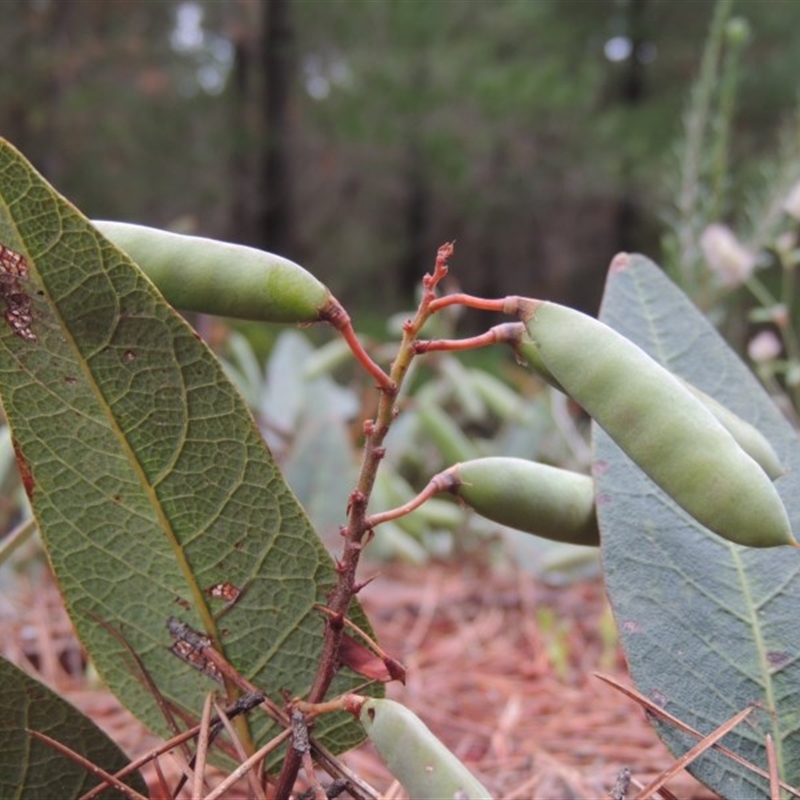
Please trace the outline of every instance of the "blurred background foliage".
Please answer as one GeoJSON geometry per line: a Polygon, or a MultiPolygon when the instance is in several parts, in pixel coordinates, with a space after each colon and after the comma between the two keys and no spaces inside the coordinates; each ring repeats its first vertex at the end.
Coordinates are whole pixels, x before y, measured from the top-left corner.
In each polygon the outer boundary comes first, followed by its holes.
{"type": "MultiPolygon", "coordinates": [[[[225,0],[4,0],[0,6],[0,110],[2,134],[18,146],[57,187],[89,215],[175,227],[273,249],[304,264],[326,281],[357,316],[378,318],[412,300],[414,289],[442,240],[457,239],[456,272],[461,289],[474,293],[543,295],[595,312],[608,259],[619,249],[638,249],[659,260],[665,231],[664,210],[675,201],[676,151],[689,89],[697,78],[715,5],[711,0],[490,0],[225,0]]],[[[800,56],[794,37],[800,23],[800,4],[740,0],[725,10],[746,17],[753,35],[740,49],[735,106],[726,153],[731,165],[747,164],[725,185],[726,196],[733,201],[778,147],[781,127],[794,107],[800,56]]]]}
{"type": "MultiPolygon", "coordinates": [[[[800,319],[795,298],[800,212],[800,115],[797,110],[799,3],[761,0],[450,0],[4,0],[0,5],[0,133],[21,149],[56,187],[93,218],[123,219],[251,244],[286,255],[314,271],[345,304],[381,363],[388,363],[420,281],[443,240],[458,240],[449,288],[487,296],[518,294],[554,299],[596,313],[609,259],[620,250],[638,250],[657,260],[749,359],[789,418],[800,408],[800,319]]],[[[513,363],[510,353],[496,349],[461,354],[420,358],[408,379],[371,507],[374,512],[405,503],[438,470],[479,455],[513,455],[585,471],[590,460],[585,421],[576,407],[513,363]]],[[[192,320],[218,352],[253,410],[287,478],[327,543],[334,548],[357,466],[362,420],[371,416],[374,397],[343,346],[322,329],[280,331],[273,326],[239,325],[199,317],[192,320]]],[[[372,555],[420,561],[470,545],[481,547],[498,531],[440,498],[398,522],[383,525],[372,555]]],[[[564,564],[552,545],[506,530],[499,532],[524,564],[564,564]]],[[[486,316],[451,310],[432,319],[428,336],[452,336],[486,329],[486,316]]],[[[0,436],[0,477],[20,499],[9,504],[5,528],[26,517],[9,443],[0,436]]]]}

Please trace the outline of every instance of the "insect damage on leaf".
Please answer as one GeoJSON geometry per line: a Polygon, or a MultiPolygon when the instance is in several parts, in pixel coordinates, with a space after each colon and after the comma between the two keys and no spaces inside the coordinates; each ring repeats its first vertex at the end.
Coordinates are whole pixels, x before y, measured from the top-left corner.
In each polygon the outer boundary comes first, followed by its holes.
{"type": "Polygon", "coordinates": [[[221,599],[231,603],[235,602],[239,597],[242,590],[235,586],[230,581],[223,581],[209,587],[206,592],[212,599],[221,599]]]}
{"type": "Polygon", "coordinates": [[[31,326],[33,322],[32,304],[31,299],[25,290],[22,282],[27,279],[29,273],[26,259],[20,254],[0,243],[0,297],[4,301],[6,308],[4,318],[14,334],[29,342],[39,341],[31,326]]]}
{"type": "Polygon", "coordinates": [[[223,683],[223,677],[218,667],[205,655],[205,651],[211,646],[210,638],[194,630],[174,617],[170,617],[167,622],[167,628],[175,643],[169,648],[173,654],[193,667],[219,683],[223,683]]]}

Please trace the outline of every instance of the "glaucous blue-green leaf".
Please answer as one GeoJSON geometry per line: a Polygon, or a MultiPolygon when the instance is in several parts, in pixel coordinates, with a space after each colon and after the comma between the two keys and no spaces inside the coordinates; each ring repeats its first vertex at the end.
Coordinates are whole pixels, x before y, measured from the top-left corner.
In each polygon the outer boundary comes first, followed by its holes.
{"type": "Polygon", "coordinates": [[[287,481],[306,510],[323,540],[334,550],[341,547],[340,527],[345,523],[345,510],[341,502],[356,484],[358,475],[346,420],[337,408],[337,400],[342,391],[326,375],[311,381],[304,408],[297,422],[294,435],[281,464],[287,481]]]}
{"type": "MultiPolygon", "coordinates": [[[[765,736],[770,733],[775,744],[782,778],[791,784],[800,785],[800,551],[789,548],[753,549],[731,544],[701,526],[680,509],[640,471],[596,424],[593,429],[599,517],[606,584],[634,681],[640,691],[698,730],[706,734],[751,703],[757,707],[747,720],[724,738],[721,743],[762,768],[767,767],[765,736]]],[[[776,482],[796,534],[800,529],[800,444],[796,435],[747,368],[690,301],[650,260],[632,255],[627,267],[609,272],[600,316],[602,320],[632,340],[658,361],[718,400],[766,434],[788,472],[776,482]]],[[[708,751],[688,768],[692,773],[720,795],[733,798],[769,797],[769,782],[715,751],[708,751]]],[[[675,754],[683,753],[697,741],[666,724],[656,723],[657,731],[675,754]]]]}
{"type": "MultiPolygon", "coordinates": [[[[0,659],[0,797],[21,800],[41,800],[46,797],[67,800],[79,797],[101,782],[83,767],[45,742],[35,738],[29,731],[37,731],[81,754],[93,764],[113,775],[128,765],[128,760],[115,743],[87,717],[44,685],[4,659],[0,659]]],[[[124,779],[125,783],[140,794],[147,795],[147,788],[140,774],[136,771],[124,779]]],[[[122,798],[125,794],[115,789],[106,789],[103,798],[122,798]]]]}
{"type": "MultiPolygon", "coordinates": [[[[45,545],[72,620],[103,679],[133,712],[156,730],[165,731],[162,715],[119,637],[137,654],[169,704],[199,717],[204,695],[217,684],[171,654],[166,622],[173,616],[206,633],[240,672],[280,702],[283,694],[303,695],[311,684],[320,653],[323,621],[312,605],[323,601],[336,578],[333,563],[275,465],[247,408],[208,348],[126,256],[97,233],[85,217],[53,190],[10,144],[0,141],[0,395],[12,431],[19,464],[45,545]],[[210,596],[214,586],[231,586],[240,596],[232,607],[210,596]]],[[[321,721],[315,732],[335,750],[347,749],[363,738],[357,726],[342,717],[321,721]]],[[[263,715],[252,714],[253,737],[260,742],[275,732],[263,715]]],[[[360,681],[343,674],[332,691],[340,691],[360,681]]],[[[355,607],[352,614],[363,624],[363,614],[355,607]]]]}

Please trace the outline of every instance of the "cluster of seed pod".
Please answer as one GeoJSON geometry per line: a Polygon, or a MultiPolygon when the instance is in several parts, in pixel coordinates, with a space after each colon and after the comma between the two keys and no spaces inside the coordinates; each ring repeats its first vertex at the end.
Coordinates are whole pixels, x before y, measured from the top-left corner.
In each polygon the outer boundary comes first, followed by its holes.
{"type": "Polygon", "coordinates": [[[705,527],[732,542],[753,547],[796,544],[785,507],[771,479],[782,471],[768,440],[722,406],[699,396],[632,342],[602,322],[575,310],[547,301],[531,301],[526,312],[527,335],[519,345],[520,354],[583,407],[633,461],[684,510],[705,527]]]}
{"type": "MultiPolygon", "coordinates": [[[[781,465],[768,441],[756,430],[721,405],[676,377],[632,342],[597,319],[553,302],[525,300],[518,306],[528,334],[517,344],[520,355],[551,383],[575,399],[647,475],[697,521],[730,541],[751,546],[795,545],[786,511],[771,480],[781,474],[781,465]]],[[[306,323],[325,318],[333,298],[328,288],[303,268],[286,259],[251,248],[115,222],[94,222],[95,226],[118,246],[127,251],[173,305],[184,309],[272,322],[306,323]]],[[[521,529],[578,542],[596,541],[591,515],[577,512],[571,524],[557,512],[559,506],[582,509],[591,489],[590,479],[513,460],[469,459],[455,469],[459,496],[485,516],[521,529]]],[[[463,445],[434,408],[422,411],[428,428],[441,431],[441,439],[463,445]]]]}
{"type": "MultiPolygon", "coordinates": [[[[625,337],[594,318],[549,301],[524,301],[519,308],[526,333],[515,344],[520,355],[554,386],[573,398],[647,475],[685,511],[705,527],[732,542],[753,547],[796,545],[785,508],[772,481],[783,473],[779,460],[765,436],[721,405],[676,377],[625,337]]],[[[173,305],[183,309],[272,322],[305,323],[328,318],[332,296],[323,284],[295,263],[259,250],[119,223],[96,222],[97,229],[129,253],[173,305]],[[220,270],[224,263],[235,264],[236,269],[220,270]]],[[[434,477],[419,502],[439,491],[451,491],[479,514],[497,523],[544,537],[584,545],[600,544],[593,480],[588,476],[517,458],[476,456],[469,442],[436,406],[422,405],[419,419],[442,451],[460,461],[434,477]]],[[[413,797],[488,798],[488,792],[407,707],[387,699],[366,699],[355,711],[366,733],[390,769],[413,797]]],[[[383,513],[380,522],[401,516],[383,513]]]]}

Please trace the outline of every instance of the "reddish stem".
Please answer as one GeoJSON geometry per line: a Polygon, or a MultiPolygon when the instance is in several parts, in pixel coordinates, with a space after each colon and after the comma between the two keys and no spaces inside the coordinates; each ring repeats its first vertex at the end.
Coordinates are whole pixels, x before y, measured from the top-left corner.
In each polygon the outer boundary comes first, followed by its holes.
{"type": "Polygon", "coordinates": [[[488,299],[461,293],[454,293],[433,300],[429,306],[430,313],[434,313],[444,308],[454,305],[459,305],[480,310],[502,313],[512,316],[517,316],[525,320],[530,314],[532,309],[538,301],[518,296],[509,296],[497,299],[488,299]]]}
{"type": "Polygon", "coordinates": [[[501,343],[509,344],[513,346],[519,344],[526,331],[525,325],[521,323],[503,323],[490,329],[485,333],[477,336],[461,339],[422,340],[414,343],[414,353],[421,353],[437,351],[460,351],[469,350],[501,343]]]}
{"type": "Polygon", "coordinates": [[[398,507],[366,517],[365,523],[370,529],[386,522],[402,517],[418,508],[434,495],[451,490],[452,486],[452,477],[445,471],[434,476],[420,493],[404,504],[398,507]]]}
{"type": "Polygon", "coordinates": [[[346,341],[355,357],[368,373],[376,379],[381,390],[392,395],[396,393],[397,387],[395,383],[369,355],[358,338],[353,328],[350,316],[336,298],[331,295],[325,307],[320,314],[320,318],[328,323],[338,330],[346,341]]]}
{"type": "MultiPolygon", "coordinates": [[[[341,665],[338,656],[344,626],[343,622],[356,592],[356,572],[366,536],[371,529],[366,523],[366,508],[384,452],[383,443],[396,413],[394,399],[415,354],[414,340],[431,314],[429,306],[435,299],[435,289],[448,272],[447,261],[453,251],[453,243],[447,243],[439,248],[433,273],[423,277],[423,296],[415,317],[404,325],[403,338],[388,377],[364,352],[366,360],[357,354],[362,349],[359,342],[354,352],[359,360],[378,381],[382,389],[375,418],[364,425],[365,436],[364,451],[357,487],[351,495],[348,507],[348,522],[344,532],[344,550],[337,567],[339,578],[328,599],[328,608],[332,613],[327,620],[319,666],[315,679],[306,699],[310,703],[321,703],[341,665]]],[[[288,748],[273,794],[277,800],[283,800],[291,795],[300,765],[300,755],[292,748],[288,748]]],[[[352,331],[349,318],[337,301],[323,317],[348,337],[347,330],[352,331]]]]}

